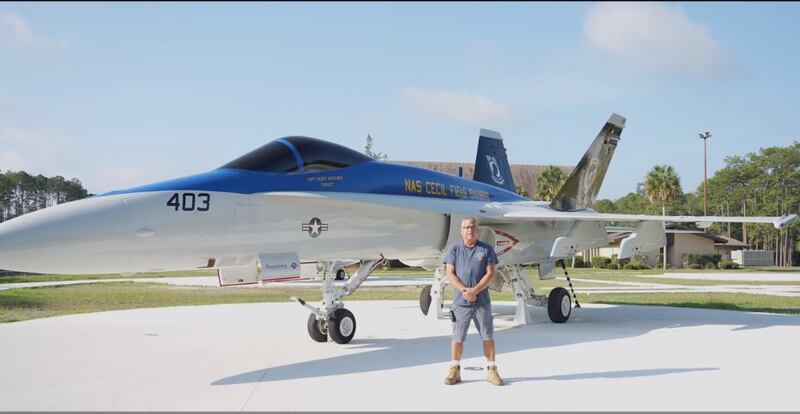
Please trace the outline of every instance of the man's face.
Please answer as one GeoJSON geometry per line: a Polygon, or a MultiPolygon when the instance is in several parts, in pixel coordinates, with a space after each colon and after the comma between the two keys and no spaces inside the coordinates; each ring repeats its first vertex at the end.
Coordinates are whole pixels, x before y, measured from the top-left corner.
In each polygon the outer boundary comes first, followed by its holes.
{"type": "Polygon", "coordinates": [[[476,222],[472,220],[463,220],[461,224],[461,232],[462,238],[465,244],[472,245],[476,243],[478,239],[479,231],[478,227],[476,222]]]}

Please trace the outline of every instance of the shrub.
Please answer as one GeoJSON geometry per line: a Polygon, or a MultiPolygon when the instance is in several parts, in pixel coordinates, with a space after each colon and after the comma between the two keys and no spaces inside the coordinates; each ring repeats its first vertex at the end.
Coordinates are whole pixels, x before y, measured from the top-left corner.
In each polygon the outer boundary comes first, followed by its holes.
{"type": "Polygon", "coordinates": [[[618,258],[618,254],[613,254],[607,267],[609,269],[620,269],[622,268],[622,264],[618,258]]]}
{"type": "Polygon", "coordinates": [[[682,260],[684,267],[695,269],[706,268],[716,268],[720,262],[721,256],[720,254],[683,254],[682,260]],[[691,265],[698,265],[698,267],[694,267],[691,265]],[[708,267],[709,264],[712,267],[708,267]]]}
{"type": "Polygon", "coordinates": [[[608,268],[608,264],[611,262],[611,258],[602,256],[599,256],[591,258],[592,268],[608,268]]]}
{"type": "Polygon", "coordinates": [[[720,269],[738,269],[739,267],[738,263],[735,262],[731,260],[722,260],[724,261],[720,261],[719,266],[720,269]]]}
{"type": "MultiPolygon", "coordinates": [[[[636,255],[632,256],[629,260],[628,264],[633,265],[630,268],[637,270],[646,269],[650,269],[650,266],[647,264],[645,255],[636,255]]],[[[624,267],[627,268],[629,267],[624,267]]]]}

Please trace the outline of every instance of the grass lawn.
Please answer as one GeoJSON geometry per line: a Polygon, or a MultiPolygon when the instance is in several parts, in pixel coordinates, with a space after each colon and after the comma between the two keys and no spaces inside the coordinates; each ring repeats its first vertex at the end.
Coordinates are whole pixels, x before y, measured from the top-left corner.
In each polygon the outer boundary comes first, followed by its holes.
{"type": "Polygon", "coordinates": [[[688,293],[681,293],[601,294],[583,294],[578,296],[580,303],[626,304],[670,306],[747,311],[800,315],[800,298],[765,295],[722,293],[688,293]]]}
{"type": "MultiPolygon", "coordinates": [[[[290,296],[297,296],[312,302],[321,301],[320,289],[316,287],[278,287],[264,288],[250,287],[228,288],[173,286],[159,283],[125,282],[105,282],[88,284],[18,289],[0,290],[0,323],[19,321],[63,315],[140,308],[241,303],[274,302],[286,302],[290,296]]],[[[748,294],[708,293],[636,293],[602,294],[579,293],[578,300],[583,303],[634,304],[675,306],[755,311],[792,314],[800,314],[800,298],[748,294]]],[[[363,287],[345,300],[418,300],[421,286],[400,287],[363,287]]],[[[535,280],[534,285],[538,294],[545,294],[555,286],[566,286],[565,280],[539,281],[535,280]]],[[[506,287],[502,293],[492,292],[493,300],[514,301],[512,294],[506,287]]],[[[446,289],[446,300],[450,297],[450,289],[446,289]]],[[[583,287],[589,286],[586,282],[577,284],[583,287]]]]}
{"type": "Polygon", "coordinates": [[[0,284],[15,283],[42,282],[61,281],[84,280],[117,279],[148,278],[198,277],[199,276],[217,276],[216,270],[195,270],[193,271],[159,272],[151,273],[138,273],[130,275],[122,275],[118,273],[110,274],[78,275],[41,274],[31,275],[24,274],[20,275],[0,276],[0,284]]]}
{"type": "MultiPolygon", "coordinates": [[[[64,315],[127,309],[178,306],[289,301],[289,296],[297,296],[313,302],[322,300],[319,288],[279,288],[235,287],[227,288],[174,286],[157,283],[127,282],[100,283],[19,289],[0,290],[0,323],[64,315]]],[[[346,300],[419,299],[420,287],[362,288],[346,300]]]]}

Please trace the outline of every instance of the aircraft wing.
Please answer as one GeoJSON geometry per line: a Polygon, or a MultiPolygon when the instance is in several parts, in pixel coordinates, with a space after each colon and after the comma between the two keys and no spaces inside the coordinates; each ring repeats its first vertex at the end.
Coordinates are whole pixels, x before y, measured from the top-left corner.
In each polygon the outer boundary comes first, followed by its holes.
{"type": "Polygon", "coordinates": [[[271,198],[302,198],[310,200],[317,199],[335,200],[360,204],[371,204],[425,211],[443,214],[455,214],[453,215],[500,218],[501,211],[495,205],[499,203],[488,203],[484,201],[457,200],[429,197],[411,197],[407,196],[342,192],[290,192],[273,192],[261,194],[260,197],[271,198]]]}
{"type": "Polygon", "coordinates": [[[588,209],[569,211],[559,211],[551,208],[547,202],[528,201],[512,202],[491,202],[402,196],[336,192],[275,192],[265,194],[266,197],[299,197],[313,199],[332,199],[357,203],[367,203],[464,216],[476,216],[480,221],[505,222],[521,220],[526,221],[580,221],[603,222],[678,222],[697,223],[701,227],[707,227],[712,223],[758,223],[771,224],[776,228],[783,228],[797,219],[797,215],[778,217],[748,216],[673,216],[603,213],[588,209]]]}
{"type": "Polygon", "coordinates": [[[712,223],[718,222],[723,223],[758,223],[771,224],[778,229],[785,227],[796,219],[798,215],[792,215],[780,217],[738,216],[668,216],[608,213],[599,213],[589,209],[565,212],[543,208],[536,206],[516,206],[512,204],[504,204],[502,218],[512,219],[558,221],[600,221],[607,222],[614,221],[637,222],[643,221],[650,222],[690,222],[697,223],[701,227],[707,227],[712,223]]]}

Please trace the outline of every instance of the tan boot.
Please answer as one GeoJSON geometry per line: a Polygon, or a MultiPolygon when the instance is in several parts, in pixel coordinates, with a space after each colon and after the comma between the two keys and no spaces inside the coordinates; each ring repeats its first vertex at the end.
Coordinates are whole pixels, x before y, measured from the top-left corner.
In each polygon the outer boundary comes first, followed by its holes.
{"type": "Polygon", "coordinates": [[[487,368],[487,381],[492,384],[497,386],[501,386],[505,384],[504,383],[502,379],[499,375],[497,371],[497,367],[495,366],[490,366],[488,367],[487,368]]]}
{"type": "Polygon", "coordinates": [[[456,365],[452,365],[454,366],[450,366],[447,377],[443,380],[446,385],[453,385],[461,381],[460,372],[460,366],[456,365]]]}

